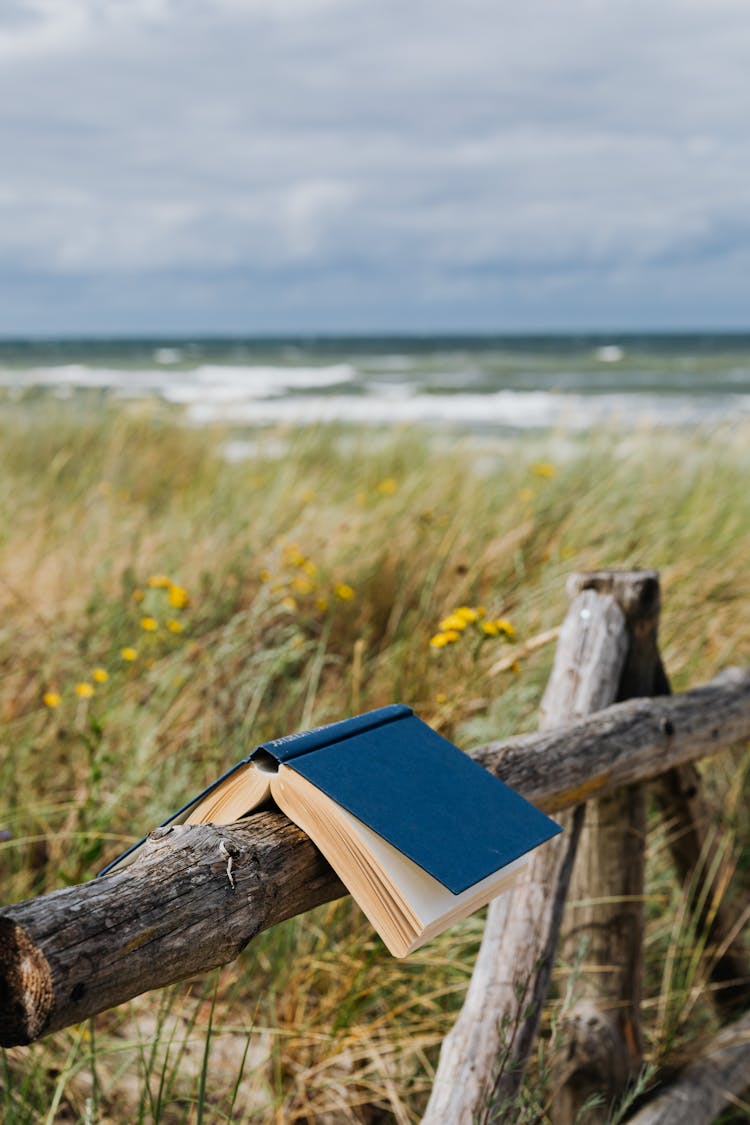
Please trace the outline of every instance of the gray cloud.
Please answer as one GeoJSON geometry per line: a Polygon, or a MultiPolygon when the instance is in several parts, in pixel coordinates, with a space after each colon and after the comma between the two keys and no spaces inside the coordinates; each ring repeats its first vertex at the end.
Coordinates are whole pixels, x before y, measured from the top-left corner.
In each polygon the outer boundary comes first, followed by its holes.
{"type": "Polygon", "coordinates": [[[0,15],[0,140],[4,169],[0,187],[0,332],[108,330],[251,331],[585,327],[744,324],[748,293],[750,157],[745,139],[750,19],[743,1],[667,0],[662,4],[532,0],[524,6],[490,0],[398,4],[393,0],[28,0],[6,0],[0,15]]]}

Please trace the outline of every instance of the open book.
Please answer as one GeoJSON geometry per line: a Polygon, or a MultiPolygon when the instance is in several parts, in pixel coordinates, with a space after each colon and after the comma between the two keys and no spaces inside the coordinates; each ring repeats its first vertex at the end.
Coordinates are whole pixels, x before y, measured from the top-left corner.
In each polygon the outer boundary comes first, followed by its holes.
{"type": "MultiPolygon", "coordinates": [[[[392,954],[403,957],[513,884],[530,851],[561,831],[558,825],[424,723],[405,705],[393,705],[323,727],[274,740],[257,748],[165,822],[230,824],[270,799],[310,836],[352,894],[392,954]]],[[[140,845],[135,845],[101,872],[107,874],[140,845]]]]}

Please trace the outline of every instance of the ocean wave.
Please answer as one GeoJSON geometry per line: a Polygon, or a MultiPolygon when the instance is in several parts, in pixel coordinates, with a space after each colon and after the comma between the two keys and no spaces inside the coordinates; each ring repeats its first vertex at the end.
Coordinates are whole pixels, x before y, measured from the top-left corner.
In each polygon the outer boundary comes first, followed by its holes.
{"type": "Polygon", "coordinates": [[[184,404],[214,401],[218,403],[284,394],[289,392],[333,386],[354,381],[358,371],[350,362],[322,366],[244,365],[205,364],[180,372],[174,369],[129,367],[117,368],[73,363],[26,368],[0,368],[0,385],[10,387],[40,387],[102,389],[128,397],[146,392],[158,395],[173,403],[184,404]]]}
{"type": "Polygon", "coordinates": [[[307,425],[339,422],[357,424],[449,424],[474,427],[491,426],[517,429],[556,428],[571,431],[583,431],[605,424],[630,428],[636,425],[670,426],[725,421],[742,414],[750,416],[750,395],[738,395],[708,402],[687,396],[623,394],[590,396],[544,392],[501,391],[493,394],[347,396],[333,395],[244,402],[225,410],[217,403],[196,402],[187,409],[187,419],[198,425],[222,421],[252,424],[275,424],[307,425]]]}

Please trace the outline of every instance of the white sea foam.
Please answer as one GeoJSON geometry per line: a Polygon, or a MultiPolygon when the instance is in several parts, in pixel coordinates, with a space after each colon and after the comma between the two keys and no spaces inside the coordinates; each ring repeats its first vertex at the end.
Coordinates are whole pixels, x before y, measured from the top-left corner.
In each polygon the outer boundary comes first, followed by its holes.
{"type": "Polygon", "coordinates": [[[750,415],[750,395],[740,395],[710,404],[703,404],[688,396],[614,394],[593,396],[544,392],[517,392],[508,390],[490,394],[424,395],[401,396],[341,395],[293,397],[234,404],[231,409],[224,409],[216,403],[194,403],[188,408],[187,417],[196,425],[225,421],[254,424],[280,423],[298,425],[344,422],[358,424],[453,424],[467,426],[493,426],[520,429],[553,428],[570,431],[585,431],[603,423],[629,428],[639,424],[659,426],[695,424],[710,421],[720,421],[739,414],[750,415]]]}
{"type": "Polygon", "coordinates": [[[163,395],[169,401],[186,405],[190,404],[239,402],[296,391],[326,387],[350,382],[356,377],[356,370],[352,365],[345,363],[320,367],[249,366],[203,365],[189,372],[189,377],[175,378],[163,387],[163,395]]]}
{"type": "Polygon", "coordinates": [[[125,368],[101,367],[79,364],[64,364],[24,369],[0,368],[0,385],[11,387],[28,387],[35,386],[108,389],[127,398],[145,392],[157,394],[174,403],[187,404],[202,402],[222,403],[283,394],[288,392],[334,386],[352,381],[357,375],[356,367],[348,363],[321,366],[221,365],[203,365],[184,371],[175,371],[171,360],[166,366],[172,369],[129,367],[125,368]]]}
{"type": "Polygon", "coordinates": [[[154,350],[153,357],[156,362],[165,365],[169,365],[177,363],[182,359],[182,350],[178,348],[168,347],[161,347],[154,350]]]}
{"type": "Polygon", "coordinates": [[[599,347],[596,351],[596,357],[599,361],[607,363],[615,363],[621,361],[624,357],[624,350],[618,345],[606,345],[599,347]]]}

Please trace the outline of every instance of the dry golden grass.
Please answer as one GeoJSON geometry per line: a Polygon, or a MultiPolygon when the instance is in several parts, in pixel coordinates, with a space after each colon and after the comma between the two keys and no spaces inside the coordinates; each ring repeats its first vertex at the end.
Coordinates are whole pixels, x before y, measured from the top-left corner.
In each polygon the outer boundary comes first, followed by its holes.
{"type": "MultiPolygon", "coordinates": [[[[260,434],[252,458],[231,464],[221,456],[226,433],[184,430],[161,408],[96,410],[84,401],[6,408],[0,422],[0,712],[2,719],[0,857],[6,901],[82,880],[259,740],[401,699],[464,745],[533,728],[553,646],[523,653],[526,640],[561,623],[565,608],[564,579],[573,570],[615,566],[656,566],[663,573],[663,657],[677,689],[750,659],[750,502],[747,430],[571,439],[558,436],[489,445],[442,434],[360,432],[336,429],[260,434]],[[429,646],[444,617],[463,604],[511,621],[517,636],[486,637],[474,623],[441,648],[429,646]],[[490,669],[517,643],[521,663],[493,676],[490,669]],[[187,591],[186,605],[169,604],[175,589],[187,591]],[[162,575],[173,585],[148,585],[162,575]]],[[[439,1044],[463,995],[482,923],[472,918],[404,963],[391,960],[351,903],[340,903],[285,924],[255,941],[236,964],[215,977],[150,997],[2,1059],[0,1102],[6,1122],[143,1121],[413,1122],[425,1101],[439,1044]]],[[[645,1014],[654,1057],[663,1063],[707,1023],[706,966],[654,826],[645,1014]]],[[[740,861],[731,889],[748,883],[746,757],[737,754],[712,761],[705,775],[718,809],[717,828],[740,861]]]]}

